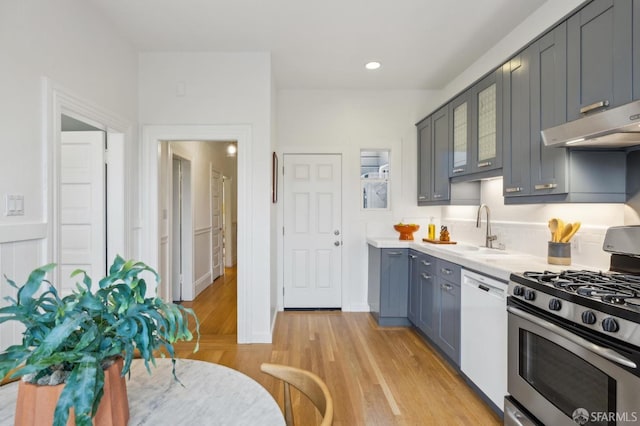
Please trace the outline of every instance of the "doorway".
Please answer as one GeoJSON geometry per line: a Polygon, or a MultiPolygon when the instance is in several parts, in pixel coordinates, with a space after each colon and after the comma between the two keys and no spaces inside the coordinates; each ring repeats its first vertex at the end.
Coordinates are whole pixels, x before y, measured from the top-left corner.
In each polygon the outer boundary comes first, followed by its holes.
{"type": "MultiPolygon", "coordinates": [[[[69,277],[75,269],[83,269],[95,280],[102,278],[107,272],[109,262],[118,254],[125,256],[125,205],[124,134],[112,130],[105,124],[67,110],[59,114],[60,119],[54,129],[56,135],[54,149],[57,166],[53,177],[52,218],[52,260],[60,266],[54,271],[56,284],[62,295],[66,295],[74,289],[76,280],[69,277]]],[[[101,114],[95,114],[99,119],[101,114]]]]}
{"type": "MultiPolygon", "coordinates": [[[[171,278],[163,283],[162,293],[176,301],[192,301],[218,278],[224,274],[223,243],[224,221],[223,210],[223,175],[227,173],[234,176],[236,158],[229,159],[225,154],[225,144],[212,141],[184,141],[174,140],[160,143],[160,171],[158,179],[160,198],[158,216],[161,221],[160,257],[159,268],[162,276],[171,278]]],[[[230,185],[230,205],[237,203],[236,188],[230,185]]]]}

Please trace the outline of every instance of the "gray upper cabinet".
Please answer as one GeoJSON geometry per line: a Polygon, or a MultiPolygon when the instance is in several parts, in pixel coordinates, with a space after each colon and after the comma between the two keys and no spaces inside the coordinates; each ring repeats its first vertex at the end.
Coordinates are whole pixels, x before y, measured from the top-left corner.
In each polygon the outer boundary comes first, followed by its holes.
{"type": "Polygon", "coordinates": [[[444,107],[434,113],[432,117],[433,141],[433,163],[432,200],[450,200],[450,188],[448,164],[449,164],[449,118],[448,107],[444,107]]]}
{"type": "Polygon", "coordinates": [[[553,202],[625,202],[624,162],[625,154],[621,152],[607,151],[570,150],[544,146],[540,134],[541,129],[555,126],[566,121],[567,50],[566,35],[566,23],[562,23],[532,44],[502,67],[504,83],[503,93],[504,133],[504,194],[506,204],[553,202]]]}
{"type": "Polygon", "coordinates": [[[503,84],[501,70],[496,70],[474,85],[471,90],[472,123],[471,130],[471,171],[479,177],[486,177],[495,176],[496,173],[489,175],[489,171],[498,170],[502,167],[502,94],[503,84]]]}
{"type": "Polygon", "coordinates": [[[449,176],[453,177],[465,175],[471,172],[470,162],[471,160],[471,126],[472,109],[470,103],[470,98],[471,92],[468,90],[450,102],[449,107],[450,112],[451,132],[449,137],[450,141],[450,157],[449,176]]]}
{"type": "Polygon", "coordinates": [[[571,121],[579,118],[585,114],[602,108],[622,105],[632,100],[633,89],[632,84],[633,74],[632,61],[633,41],[632,33],[633,3],[629,0],[594,0],[567,20],[567,72],[568,77],[567,88],[567,120],[571,121]]]}
{"type": "Polygon", "coordinates": [[[478,82],[472,87],[450,102],[449,106],[450,114],[450,160],[449,175],[454,182],[499,175],[499,171],[491,173],[502,168],[502,76],[499,69],[478,82]]]}
{"type": "Polygon", "coordinates": [[[569,154],[567,150],[544,146],[541,136],[541,130],[559,125],[566,122],[566,104],[567,68],[566,23],[562,23],[542,37],[531,46],[531,100],[531,187],[533,195],[563,194],[568,192],[568,166],[569,154]]]}
{"type": "Polygon", "coordinates": [[[448,167],[449,161],[449,119],[448,108],[444,107],[417,124],[418,134],[418,205],[440,204],[447,203],[450,198],[450,187],[448,167]]]}
{"type": "Polygon", "coordinates": [[[531,158],[530,154],[531,144],[531,94],[530,77],[532,52],[533,48],[529,47],[508,62],[502,67],[504,84],[503,89],[503,101],[504,155],[503,178],[503,194],[506,198],[531,194],[531,158]]]}
{"type": "Polygon", "coordinates": [[[633,100],[640,100],[640,0],[633,0],[633,10],[632,14],[633,24],[633,65],[633,100]]]}
{"type": "Polygon", "coordinates": [[[433,154],[432,151],[432,117],[428,117],[417,124],[418,138],[418,198],[417,196],[418,205],[424,205],[431,201],[432,163],[433,154]]]}
{"type": "Polygon", "coordinates": [[[562,194],[568,192],[568,150],[546,147],[542,141],[540,131],[544,128],[552,127],[566,121],[566,24],[563,23],[545,35],[503,66],[504,93],[504,118],[503,122],[505,139],[504,152],[504,194],[505,198],[538,195],[562,194]]]}

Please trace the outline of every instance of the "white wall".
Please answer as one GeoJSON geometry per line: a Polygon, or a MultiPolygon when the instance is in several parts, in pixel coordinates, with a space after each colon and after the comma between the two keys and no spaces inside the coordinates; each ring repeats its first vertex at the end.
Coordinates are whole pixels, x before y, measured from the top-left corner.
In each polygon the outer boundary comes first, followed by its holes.
{"type": "MultiPolygon", "coordinates": [[[[342,155],[343,195],[343,276],[343,311],[367,311],[367,264],[366,235],[396,234],[391,225],[403,220],[427,224],[429,214],[440,214],[440,207],[420,208],[416,206],[417,181],[417,144],[415,123],[424,116],[426,108],[432,94],[427,91],[353,91],[347,90],[325,91],[303,90],[283,90],[278,92],[277,106],[278,151],[280,156],[286,153],[338,153],[342,155]],[[391,150],[391,210],[387,212],[368,212],[361,210],[359,151],[367,148],[385,148],[391,150]]],[[[282,235],[278,232],[279,252],[282,253],[282,235]]],[[[282,202],[279,206],[279,217],[282,218],[282,202]]],[[[280,272],[279,285],[282,289],[282,276],[280,272]]],[[[281,289],[278,294],[281,300],[281,289]]]]}
{"type": "MultiPolygon", "coordinates": [[[[46,140],[52,136],[45,133],[45,112],[49,106],[43,104],[42,77],[48,77],[52,82],[92,105],[120,117],[134,126],[137,120],[137,54],[128,43],[115,32],[109,23],[86,2],[81,0],[0,1],[0,106],[0,201],[3,206],[5,194],[20,194],[24,196],[25,216],[7,217],[0,214],[0,276],[5,274],[20,283],[24,282],[31,270],[49,261],[51,254],[46,251],[48,244],[46,238],[49,224],[47,184],[48,162],[46,140]]],[[[0,324],[0,350],[18,339],[11,324],[0,324]]],[[[8,290],[3,278],[0,287],[0,304],[8,290]]]]}
{"type": "MultiPolygon", "coordinates": [[[[189,53],[157,52],[139,54],[139,113],[141,125],[251,125],[251,137],[250,180],[247,184],[248,195],[256,207],[253,211],[242,212],[248,219],[247,223],[238,223],[239,228],[245,227],[250,236],[251,247],[247,247],[250,264],[238,264],[240,281],[242,267],[250,273],[247,309],[249,333],[248,340],[254,342],[269,342],[271,338],[270,322],[273,313],[270,308],[271,284],[271,257],[270,253],[271,213],[271,62],[269,53],[189,53]],[[184,87],[184,92],[179,91],[177,87],[184,87]]],[[[243,155],[243,146],[239,145],[238,157],[243,155]]]]}

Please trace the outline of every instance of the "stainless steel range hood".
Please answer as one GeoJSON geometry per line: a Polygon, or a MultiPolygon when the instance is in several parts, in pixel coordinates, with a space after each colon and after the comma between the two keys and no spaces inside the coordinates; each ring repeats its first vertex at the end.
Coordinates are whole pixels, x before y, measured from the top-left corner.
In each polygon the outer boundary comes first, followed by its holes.
{"type": "Polygon", "coordinates": [[[584,117],[552,128],[546,129],[541,132],[543,141],[546,146],[563,147],[621,148],[640,144],[640,100],[601,112],[592,113],[584,117]]]}

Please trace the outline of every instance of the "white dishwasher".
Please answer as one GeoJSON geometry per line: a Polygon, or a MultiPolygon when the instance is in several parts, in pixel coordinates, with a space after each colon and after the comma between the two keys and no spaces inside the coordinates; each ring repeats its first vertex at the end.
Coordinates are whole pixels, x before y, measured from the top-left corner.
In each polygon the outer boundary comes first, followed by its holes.
{"type": "Polygon", "coordinates": [[[461,278],[461,370],[471,381],[491,399],[498,408],[502,409],[504,398],[507,393],[507,320],[506,301],[507,283],[496,280],[462,268],[461,278]]]}

